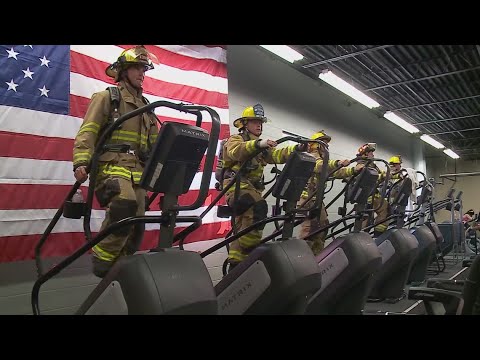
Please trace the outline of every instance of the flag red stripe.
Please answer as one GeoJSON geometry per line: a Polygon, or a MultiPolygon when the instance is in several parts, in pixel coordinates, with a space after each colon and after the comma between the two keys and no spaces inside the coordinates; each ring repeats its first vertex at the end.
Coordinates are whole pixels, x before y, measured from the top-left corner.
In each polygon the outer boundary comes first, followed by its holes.
{"type": "Polygon", "coordinates": [[[72,161],[72,155],[74,140],[70,139],[54,137],[49,137],[27,134],[13,133],[0,131],[0,157],[7,157],[24,158],[44,160],[72,161]]]}
{"type": "MultiPolygon", "coordinates": [[[[212,59],[200,59],[191,57],[173,52],[154,46],[146,45],[147,50],[155,55],[161,64],[187,71],[196,71],[205,73],[217,77],[227,78],[227,71],[226,66],[219,66],[219,64],[224,64],[212,59]]],[[[133,45],[117,45],[120,47],[126,49],[133,47],[133,45]]]]}
{"type": "Polygon", "coordinates": [[[75,95],[71,94],[70,93],[69,98],[70,105],[69,114],[70,116],[77,117],[83,119],[87,111],[89,103],[90,103],[90,99],[75,95]]]}
{"type": "MultiPolygon", "coordinates": [[[[228,108],[228,95],[223,93],[203,89],[185,85],[172,83],[152,78],[147,76],[143,85],[144,94],[149,94],[170,99],[174,101],[180,101],[221,108],[228,108]]],[[[71,51],[71,72],[76,73],[108,83],[113,85],[113,79],[109,77],[105,74],[105,68],[110,64],[92,58],[86,55],[71,51]]]]}
{"type": "MultiPolygon", "coordinates": [[[[0,237],[0,262],[8,262],[34,259],[34,249],[39,240],[42,235],[23,235],[21,236],[14,236],[0,237]]],[[[68,256],[72,254],[85,243],[84,233],[54,233],[49,236],[42,250],[42,257],[68,256]]],[[[188,236],[185,243],[209,240],[220,238],[225,234],[218,234],[222,229],[222,222],[205,224],[188,236]]],[[[141,250],[145,250],[155,247],[158,242],[159,230],[146,231],[141,248],[141,250]]],[[[184,227],[175,229],[176,233],[184,229],[184,227]]]]}
{"type": "MultiPolygon", "coordinates": [[[[0,184],[0,210],[40,209],[55,209],[59,208],[73,185],[74,182],[72,174],[72,185],[55,185],[33,184],[0,184]]],[[[189,192],[179,197],[179,204],[183,206],[192,204],[198,196],[198,190],[190,190],[189,192]]],[[[208,194],[207,201],[208,204],[220,193],[214,189],[210,189],[208,194]]],[[[150,207],[151,211],[159,211],[158,201],[158,197],[150,207]]],[[[101,209],[94,197],[93,209],[101,209]]],[[[87,186],[81,186],[85,198],[88,190],[87,186]]],[[[218,204],[223,205],[226,203],[223,197],[218,204]]]]}

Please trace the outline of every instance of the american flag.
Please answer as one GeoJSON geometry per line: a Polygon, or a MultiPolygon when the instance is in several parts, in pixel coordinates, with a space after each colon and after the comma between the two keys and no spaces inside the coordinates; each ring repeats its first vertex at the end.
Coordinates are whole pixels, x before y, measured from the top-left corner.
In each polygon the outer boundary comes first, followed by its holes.
{"type": "MultiPolygon", "coordinates": [[[[0,45],[0,262],[6,262],[33,259],[35,246],[75,181],[72,169],[72,157],[73,141],[81,124],[92,94],[105,89],[115,82],[104,73],[105,68],[117,59],[121,52],[134,45],[0,45]]],[[[144,84],[144,95],[150,101],[166,100],[177,103],[181,102],[209,106],[218,112],[222,123],[220,139],[229,137],[228,95],[226,60],[226,47],[220,46],[186,45],[146,45],[147,49],[160,60],[154,69],[147,72],[144,84]]],[[[82,219],[69,219],[61,217],[41,252],[43,256],[67,256],[84,243],[82,219]]],[[[217,218],[215,208],[203,218],[203,225],[188,237],[186,243],[222,238],[229,229],[228,219],[217,218]]],[[[162,107],[155,110],[161,121],[175,121],[195,125],[195,116],[162,107]]],[[[158,241],[159,225],[147,224],[142,249],[152,248],[158,241]]],[[[202,167],[196,176],[188,193],[180,197],[180,205],[190,204],[197,197],[201,176],[202,167]]],[[[93,232],[98,232],[105,213],[94,200],[91,227],[93,232]]],[[[215,181],[212,174],[209,196],[203,206],[207,206],[218,193],[214,188],[215,181]]],[[[159,214],[158,201],[154,202],[148,215],[159,214]]],[[[179,215],[198,215],[206,208],[202,206],[199,210],[183,212],[179,215]]],[[[203,128],[210,130],[209,116],[205,112],[203,128]]],[[[178,232],[190,224],[177,224],[178,232]]],[[[87,192],[87,182],[82,185],[83,194],[87,192]]]]}

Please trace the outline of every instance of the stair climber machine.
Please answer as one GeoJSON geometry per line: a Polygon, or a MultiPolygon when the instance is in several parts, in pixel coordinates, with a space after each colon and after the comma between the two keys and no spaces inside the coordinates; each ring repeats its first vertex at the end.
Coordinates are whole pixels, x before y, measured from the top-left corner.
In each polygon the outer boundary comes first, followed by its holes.
{"type": "MultiPolygon", "coordinates": [[[[402,299],[405,295],[404,289],[406,285],[410,271],[418,254],[418,242],[415,236],[407,229],[403,227],[407,203],[412,191],[412,180],[408,177],[394,183],[390,189],[387,201],[395,187],[399,186],[400,188],[391,204],[392,214],[385,219],[386,223],[396,218],[396,226],[387,230],[374,240],[381,253],[382,257],[382,266],[379,272],[375,276],[374,283],[368,299],[369,302],[378,302],[383,301],[391,303],[395,303],[402,299]]],[[[371,225],[364,229],[366,232],[376,225],[371,225]]],[[[387,178],[384,184],[388,182],[387,178]]]]}
{"type": "Polygon", "coordinates": [[[413,228],[410,228],[411,233],[415,236],[418,242],[418,254],[413,264],[408,277],[407,283],[413,285],[419,285],[425,281],[428,273],[428,268],[432,261],[436,256],[437,243],[438,239],[435,233],[437,229],[436,223],[431,219],[427,223],[425,220],[425,212],[431,202],[432,188],[424,173],[417,171],[417,173],[421,174],[424,178],[421,196],[417,197],[417,203],[420,207],[420,213],[421,215],[413,228]]]}
{"type": "Polygon", "coordinates": [[[462,202],[461,198],[464,192],[459,191],[455,198],[454,195],[455,189],[451,188],[446,199],[439,201],[434,208],[435,213],[436,212],[443,209],[450,211],[450,220],[448,220],[438,224],[445,241],[444,256],[451,253],[453,262],[455,263],[459,261],[459,255],[462,255],[462,260],[464,255],[465,231],[461,218],[456,218],[455,211],[462,212],[462,202]]]}
{"type": "Polygon", "coordinates": [[[144,223],[160,223],[160,235],[157,248],[153,249],[146,253],[120,257],[75,314],[127,314],[131,315],[164,314],[217,314],[218,310],[217,300],[210,276],[203,260],[198,253],[172,248],[173,234],[176,222],[191,222],[200,225],[202,219],[198,216],[177,216],[179,211],[197,209],[202,205],[207,197],[220,130],[220,120],[218,114],[209,107],[192,105],[177,104],[165,101],[157,101],[135,110],[120,117],[104,131],[98,141],[88,169],[90,176],[87,200],[82,206],[70,201],[81,183],[76,182],[38,243],[35,251],[38,274],[38,278],[33,287],[31,297],[33,314],[40,315],[39,294],[40,286],[57,274],[110,234],[121,227],[144,223]],[[92,238],[90,227],[90,217],[94,193],[99,156],[106,150],[105,143],[122,123],[132,117],[161,106],[196,115],[197,119],[195,126],[172,122],[163,123],[144,170],[140,183],[145,190],[163,194],[160,204],[161,216],[139,216],[129,217],[112,224],[92,238]],[[84,229],[87,242],[74,253],[44,273],[40,255],[41,249],[62,213],[75,218],[84,217],[84,229]],[[198,196],[192,205],[178,206],[178,197],[188,191],[206,150],[205,164],[198,196]],[[201,128],[202,112],[207,112],[212,119],[211,134],[201,128]]]}
{"type": "MultiPolygon", "coordinates": [[[[339,214],[343,217],[326,226],[318,229],[304,238],[307,240],[319,233],[330,229],[331,233],[326,239],[334,236],[354,227],[354,232],[339,237],[327,246],[316,258],[322,278],[321,287],[313,294],[307,298],[307,307],[304,312],[311,315],[322,314],[361,314],[371,287],[372,276],[381,267],[381,255],[370,235],[360,232],[362,221],[366,213],[365,206],[369,195],[375,187],[378,176],[378,170],[366,166],[362,172],[350,178],[342,191],[334,197],[326,207],[327,209],[344,194],[344,205],[339,210],[339,214]],[[347,215],[347,203],[354,204],[353,208],[347,215]],[[344,227],[334,232],[335,227],[343,223],[344,227]],[[348,220],[355,220],[352,224],[347,224],[348,220]]],[[[309,203],[312,198],[316,197],[315,203],[308,209],[297,208],[296,213],[304,212],[312,218],[317,217],[323,202],[319,200],[324,195],[320,192],[324,187],[324,183],[320,181],[316,192],[304,201],[304,205],[309,203]]],[[[271,240],[280,234],[283,230],[279,229],[261,241],[265,242],[271,240]]],[[[341,166],[328,173],[327,179],[342,167],[341,166]]],[[[294,226],[301,224],[306,218],[295,220],[294,226]]],[[[358,161],[356,157],[350,163],[358,161]]],[[[277,201],[276,208],[280,208],[277,201]]],[[[326,173],[324,168],[322,174],[326,173]]]]}
{"type": "Polygon", "coordinates": [[[452,205],[455,201],[453,196],[455,191],[452,187],[448,193],[446,198],[438,201],[433,201],[434,180],[433,178],[428,180],[428,190],[424,187],[420,196],[424,195],[423,192],[427,192],[425,195],[431,198],[427,208],[423,207],[412,213],[406,223],[407,226],[414,224],[424,218],[428,218],[425,222],[433,232],[437,240],[438,249],[437,250],[438,257],[442,260],[443,264],[440,270],[443,271],[445,266],[444,256],[450,253],[454,247],[453,239],[456,233],[455,228],[451,223],[437,223],[435,219],[435,213],[448,207],[449,209],[453,208],[452,205]]]}
{"type": "MultiPolygon", "coordinates": [[[[308,181],[315,166],[315,158],[308,153],[294,151],[290,156],[272,188],[266,193],[272,193],[276,197],[286,200],[283,207],[285,215],[278,214],[256,222],[250,226],[230,236],[223,241],[199,254],[205,257],[258,227],[262,227],[267,223],[284,220],[283,232],[280,241],[264,243],[255,248],[246,259],[229,271],[215,287],[215,291],[218,301],[218,313],[222,315],[235,315],[304,314],[307,296],[318,290],[321,285],[321,275],[312,252],[305,241],[292,237],[293,223],[296,219],[305,218],[295,214],[295,205],[308,181]]],[[[240,168],[235,175],[212,203],[200,216],[204,216],[225,193],[230,188],[235,185],[238,189],[243,170],[248,162],[248,159],[240,168]]],[[[301,143],[314,142],[327,145],[321,141],[289,136],[276,140],[277,144],[290,140],[301,143]]],[[[193,230],[188,228],[177,234],[175,240],[180,241],[180,245],[193,230]]],[[[328,159],[328,151],[325,149],[324,156],[327,160],[324,164],[325,175],[328,159]]],[[[233,222],[235,218],[235,209],[230,209],[233,222]]],[[[326,177],[321,177],[320,182],[325,183],[326,177]]],[[[252,154],[251,158],[258,156],[258,152],[252,154]]],[[[238,196],[237,190],[233,196],[238,196]]],[[[190,225],[193,229],[196,224],[190,225]]],[[[232,229],[236,229],[233,223],[232,229]]]]}
{"type": "MultiPolygon", "coordinates": [[[[343,232],[353,227],[353,231],[335,238],[316,258],[322,277],[322,287],[308,299],[306,314],[313,315],[361,315],[371,288],[375,274],[379,271],[382,265],[382,256],[372,237],[367,233],[361,231],[363,219],[367,213],[366,206],[369,195],[375,190],[379,173],[375,168],[368,167],[368,162],[360,173],[349,180],[342,191],[326,206],[327,208],[332,204],[344,193],[344,206],[339,208],[339,214],[342,218],[331,223],[325,227],[321,228],[307,236],[306,240],[320,232],[331,229],[331,233],[326,237],[327,239],[343,232]],[[351,212],[347,214],[347,203],[355,204],[351,212]],[[344,227],[333,232],[336,227],[343,222],[344,227]],[[354,220],[352,224],[347,224],[347,220],[354,220]]],[[[385,185],[382,195],[387,190],[385,185]]],[[[370,159],[369,161],[375,161],[378,159],[370,159]]],[[[351,162],[358,160],[354,158],[351,162]]]]}
{"type": "Polygon", "coordinates": [[[425,178],[421,184],[421,193],[417,199],[417,203],[421,205],[420,209],[412,214],[407,221],[405,225],[406,226],[413,224],[421,225],[422,223],[428,227],[435,239],[435,249],[432,253],[431,259],[427,267],[426,274],[433,275],[437,275],[445,270],[446,266],[442,251],[444,242],[445,242],[441,231],[435,219],[435,216],[433,200],[433,191],[434,183],[432,182],[434,179],[429,180],[425,178]]]}

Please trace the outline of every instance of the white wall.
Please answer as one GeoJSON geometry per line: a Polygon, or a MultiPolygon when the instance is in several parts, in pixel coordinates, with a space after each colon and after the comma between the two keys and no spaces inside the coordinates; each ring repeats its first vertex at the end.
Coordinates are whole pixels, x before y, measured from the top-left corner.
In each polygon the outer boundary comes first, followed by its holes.
{"type": "MultiPolygon", "coordinates": [[[[406,167],[413,167],[424,171],[423,142],[384,119],[379,117],[363,105],[354,102],[349,98],[330,86],[314,80],[293,69],[287,64],[257,46],[249,45],[233,45],[228,47],[227,58],[229,93],[229,110],[232,135],[238,131],[233,126],[233,121],[240,116],[245,107],[260,103],[264,106],[266,116],[272,121],[264,126],[263,138],[278,139],[284,136],[282,130],[288,131],[309,137],[315,132],[324,129],[332,138],[330,145],[330,158],[335,159],[354,158],[359,147],[366,142],[377,142],[376,156],[388,160],[391,155],[401,154],[406,167]]],[[[336,212],[342,201],[337,201],[329,210],[329,219],[333,220],[339,217],[336,212]]],[[[326,197],[327,204],[342,187],[341,181],[336,181],[334,188],[326,197]]],[[[264,234],[270,234],[273,228],[273,225],[266,227],[264,234]]],[[[272,176],[266,172],[266,180],[272,176]]],[[[273,204],[274,200],[270,197],[269,204],[273,204]]],[[[217,268],[213,272],[218,273],[217,268]]]]}

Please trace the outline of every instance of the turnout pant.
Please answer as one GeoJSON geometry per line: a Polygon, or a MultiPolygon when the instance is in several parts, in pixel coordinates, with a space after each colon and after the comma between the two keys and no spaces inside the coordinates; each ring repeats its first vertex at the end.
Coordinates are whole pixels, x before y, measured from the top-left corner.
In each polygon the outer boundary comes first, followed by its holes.
{"type": "MultiPolygon", "coordinates": [[[[139,186],[134,184],[133,180],[129,180],[119,177],[108,177],[100,182],[97,187],[96,192],[97,199],[102,207],[106,207],[106,214],[100,230],[101,231],[113,223],[132,216],[143,216],[145,213],[145,203],[146,191],[139,186]]],[[[137,251],[143,238],[145,224],[135,224],[137,225],[123,227],[113,232],[92,248],[93,254],[93,270],[94,274],[100,277],[104,277],[116,260],[123,255],[131,255],[137,251]]]]}
{"type": "MultiPolygon", "coordinates": [[[[373,205],[372,205],[374,209],[380,207],[375,212],[376,216],[374,220],[375,227],[374,228],[374,236],[376,237],[383,233],[387,229],[388,225],[386,222],[380,223],[388,217],[388,211],[389,207],[387,201],[383,198],[378,193],[373,196],[373,205]]],[[[362,228],[368,227],[368,219],[362,223],[362,228]]],[[[368,204],[372,204],[372,197],[368,197],[368,204]]]]}
{"type": "MultiPolygon", "coordinates": [[[[267,218],[268,208],[267,203],[262,197],[262,193],[256,189],[240,189],[237,201],[234,204],[234,190],[226,194],[227,204],[233,209],[235,206],[235,234],[256,222],[267,218]]],[[[231,265],[235,265],[246,259],[250,252],[258,246],[261,240],[265,225],[262,225],[244,235],[230,243],[229,249],[228,260],[231,265]]]]}
{"type": "MultiPolygon", "coordinates": [[[[319,216],[313,219],[307,219],[301,224],[299,236],[302,240],[303,239],[316,230],[329,224],[328,217],[325,207],[325,203],[322,203],[322,208],[319,216]]],[[[328,231],[323,231],[319,233],[306,240],[311,249],[315,256],[319,254],[324,248],[325,240],[328,231]]],[[[315,200],[311,200],[303,207],[308,208],[312,206],[315,200]]],[[[305,199],[301,199],[296,205],[300,206],[304,203],[305,199]]]]}

